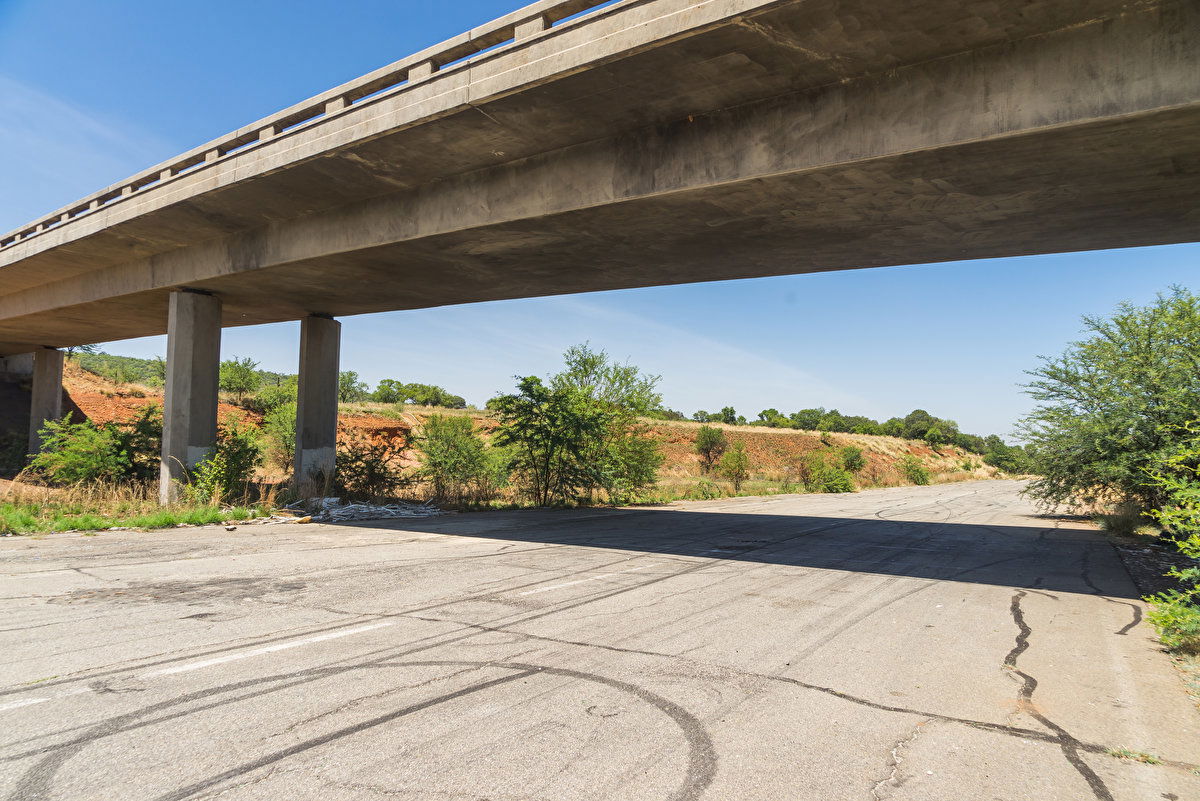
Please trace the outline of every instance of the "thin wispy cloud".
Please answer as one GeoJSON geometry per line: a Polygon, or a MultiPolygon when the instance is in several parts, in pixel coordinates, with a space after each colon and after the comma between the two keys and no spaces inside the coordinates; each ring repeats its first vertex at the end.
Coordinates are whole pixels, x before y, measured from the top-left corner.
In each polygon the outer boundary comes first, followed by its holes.
{"type": "Polygon", "coordinates": [[[143,131],[106,120],[103,115],[82,109],[18,80],[0,74],[0,149],[5,185],[10,189],[0,193],[0,230],[9,230],[125,177],[154,163],[172,150],[171,145],[143,131]]]}

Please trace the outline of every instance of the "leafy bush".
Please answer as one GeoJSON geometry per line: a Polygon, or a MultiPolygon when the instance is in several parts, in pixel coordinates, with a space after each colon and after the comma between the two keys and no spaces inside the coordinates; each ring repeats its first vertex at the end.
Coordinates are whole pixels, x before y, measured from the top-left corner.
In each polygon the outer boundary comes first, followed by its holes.
{"type": "Polygon", "coordinates": [[[97,425],[90,422],[72,423],[68,416],[60,420],[48,420],[41,429],[42,447],[30,462],[29,472],[50,484],[60,486],[83,483],[102,482],[114,482],[128,477],[132,467],[128,452],[123,446],[118,428],[113,424],[97,425]]]}
{"type": "Polygon", "coordinates": [[[599,483],[608,495],[609,502],[614,504],[627,503],[644,490],[655,485],[658,471],[664,459],[658,442],[648,435],[648,431],[643,426],[632,424],[625,432],[610,436],[602,446],[599,479],[599,483]]]}
{"type": "Polygon", "coordinates": [[[715,483],[708,480],[702,480],[686,491],[684,498],[691,500],[709,500],[722,498],[726,496],[725,490],[715,483]]]}
{"type": "Polygon", "coordinates": [[[247,409],[256,412],[265,416],[282,406],[290,403],[295,404],[297,400],[298,388],[297,381],[293,378],[276,385],[269,385],[261,388],[254,397],[246,398],[241,404],[247,409]]]}
{"type": "Polygon", "coordinates": [[[918,457],[909,453],[900,460],[899,465],[901,472],[908,481],[916,485],[924,486],[930,484],[930,475],[928,470],[918,457]]]}
{"type": "Polygon", "coordinates": [[[459,504],[469,501],[478,503],[491,500],[500,486],[507,480],[506,455],[491,452],[469,418],[431,415],[426,422],[416,443],[423,454],[420,477],[432,484],[435,497],[441,500],[459,504]]]}
{"type": "Polygon", "coordinates": [[[809,488],[813,491],[824,493],[842,493],[855,492],[856,489],[852,475],[845,469],[827,463],[815,474],[813,485],[809,488]]]}
{"type": "Polygon", "coordinates": [[[334,485],[337,494],[349,500],[378,501],[394,497],[398,491],[410,481],[398,463],[409,444],[406,436],[394,435],[388,438],[373,438],[361,432],[344,432],[338,443],[334,485]]]}
{"type": "Polygon", "coordinates": [[[1179,581],[1180,587],[1145,598],[1153,606],[1148,618],[1158,631],[1163,644],[1172,650],[1195,654],[1200,653],[1200,568],[1195,564],[1200,558],[1200,437],[1195,433],[1200,427],[1200,421],[1183,426],[1183,435],[1189,437],[1159,460],[1158,465],[1148,470],[1149,481],[1165,495],[1166,503],[1150,513],[1170,535],[1178,549],[1193,562],[1192,566],[1172,569],[1168,574],[1179,581]]]}
{"type": "Polygon", "coordinates": [[[798,476],[807,492],[833,493],[854,492],[856,488],[851,473],[844,468],[845,453],[838,456],[825,452],[814,452],[808,454],[800,460],[797,466],[798,476]]]}
{"type": "Polygon", "coordinates": [[[718,468],[720,473],[731,482],[735,493],[739,492],[743,483],[749,476],[749,458],[743,442],[736,440],[725,454],[721,457],[718,468]]]}
{"type": "Polygon", "coordinates": [[[697,429],[694,445],[695,452],[700,456],[702,472],[706,473],[711,472],[714,466],[725,452],[729,445],[728,440],[723,430],[706,425],[697,429]]]}
{"type": "Polygon", "coordinates": [[[109,424],[116,430],[118,448],[127,454],[129,465],[125,478],[141,481],[154,481],[158,479],[161,463],[161,454],[163,431],[162,408],[156,404],[150,404],[141,408],[135,418],[130,422],[109,424]]]}
{"type": "Polygon", "coordinates": [[[225,420],[219,429],[217,444],[210,456],[196,465],[190,472],[190,481],[184,489],[185,497],[192,503],[205,503],[218,504],[246,497],[255,468],[262,462],[260,438],[257,430],[239,423],[236,418],[230,417],[225,420]]]}
{"type": "Polygon", "coordinates": [[[849,473],[859,473],[866,465],[866,460],[862,449],[855,446],[845,446],[841,452],[841,460],[843,469],[849,473]]]}
{"type": "Polygon", "coordinates": [[[296,436],[297,404],[294,400],[285,402],[267,412],[263,419],[262,427],[277,461],[281,467],[287,469],[291,467],[295,454],[296,436]]]}

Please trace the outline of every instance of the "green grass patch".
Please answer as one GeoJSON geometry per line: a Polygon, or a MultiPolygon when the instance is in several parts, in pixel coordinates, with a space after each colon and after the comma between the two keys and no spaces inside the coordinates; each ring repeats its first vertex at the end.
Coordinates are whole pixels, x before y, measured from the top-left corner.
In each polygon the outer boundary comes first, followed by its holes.
{"type": "Polygon", "coordinates": [[[13,534],[24,534],[69,531],[92,531],[118,527],[145,529],[169,528],[181,524],[202,525],[220,523],[233,520],[243,520],[268,514],[270,510],[250,507],[224,508],[212,505],[189,507],[173,507],[151,511],[117,508],[101,514],[88,510],[77,504],[41,503],[0,503],[0,533],[13,534]]]}

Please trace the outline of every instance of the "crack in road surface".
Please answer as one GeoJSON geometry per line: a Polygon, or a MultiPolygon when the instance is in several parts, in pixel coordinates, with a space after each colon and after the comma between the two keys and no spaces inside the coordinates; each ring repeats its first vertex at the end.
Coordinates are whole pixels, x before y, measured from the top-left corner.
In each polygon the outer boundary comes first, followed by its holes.
{"type": "Polygon", "coordinates": [[[1028,648],[1032,629],[1026,622],[1020,602],[1027,594],[1019,590],[1011,599],[1010,610],[1014,622],[1019,630],[1014,646],[1005,657],[1004,665],[1022,680],[1022,685],[1018,692],[1018,708],[1054,732],[1058,743],[1066,759],[1085,780],[1095,797],[1101,801],[1115,801],[1104,780],[1083,760],[1079,753],[1083,745],[1066,730],[1048,718],[1034,706],[1032,699],[1038,685],[1037,679],[1018,669],[1018,659],[1028,648]]]}

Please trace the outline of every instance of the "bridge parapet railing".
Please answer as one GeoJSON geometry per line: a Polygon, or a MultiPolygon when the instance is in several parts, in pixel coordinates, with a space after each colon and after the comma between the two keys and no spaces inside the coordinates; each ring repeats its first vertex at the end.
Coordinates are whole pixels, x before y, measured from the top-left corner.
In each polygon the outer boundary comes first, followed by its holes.
{"type": "Polygon", "coordinates": [[[141,192],[240,152],[254,145],[332,117],[392,91],[400,91],[438,73],[474,62],[476,56],[523,42],[553,29],[585,20],[594,12],[606,7],[629,4],[639,0],[541,0],[478,27],[315,96],[132,176],[0,237],[0,251],[69,222],[132,197],[141,192]]]}

